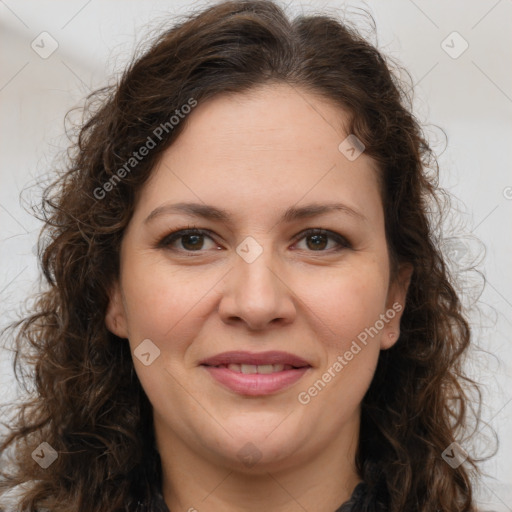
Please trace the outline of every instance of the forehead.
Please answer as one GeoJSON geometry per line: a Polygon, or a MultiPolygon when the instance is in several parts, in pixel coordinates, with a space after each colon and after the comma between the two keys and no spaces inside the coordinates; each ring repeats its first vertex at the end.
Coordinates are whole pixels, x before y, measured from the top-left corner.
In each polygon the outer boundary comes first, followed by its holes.
{"type": "Polygon", "coordinates": [[[200,202],[217,205],[234,212],[252,214],[259,208],[260,213],[285,209],[294,204],[342,201],[348,205],[361,210],[370,217],[378,217],[382,208],[377,177],[378,170],[373,160],[363,153],[352,161],[340,149],[340,145],[347,137],[348,114],[334,104],[296,88],[283,84],[272,84],[244,93],[219,96],[199,104],[188,117],[184,131],[164,153],[141,194],[141,204],[145,209],[171,200],[200,202]]]}

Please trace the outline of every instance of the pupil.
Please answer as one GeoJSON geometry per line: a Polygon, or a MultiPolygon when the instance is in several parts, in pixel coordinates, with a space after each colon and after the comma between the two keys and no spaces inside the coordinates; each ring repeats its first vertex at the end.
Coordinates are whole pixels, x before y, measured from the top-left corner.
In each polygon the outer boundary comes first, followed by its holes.
{"type": "Polygon", "coordinates": [[[316,235],[312,235],[308,238],[310,238],[310,240],[315,239],[316,241],[313,245],[314,248],[324,248],[325,244],[325,235],[318,234],[316,235]],[[322,238],[324,243],[322,246],[322,240],[320,240],[320,245],[318,245],[319,238],[322,238]]]}
{"type": "Polygon", "coordinates": [[[194,234],[190,235],[185,235],[183,238],[183,242],[182,244],[185,248],[190,249],[199,249],[202,247],[197,247],[196,245],[202,236],[203,235],[199,235],[194,234]],[[186,247],[186,245],[190,243],[186,241],[189,240],[192,239],[192,242],[189,244],[193,247],[186,247]]]}

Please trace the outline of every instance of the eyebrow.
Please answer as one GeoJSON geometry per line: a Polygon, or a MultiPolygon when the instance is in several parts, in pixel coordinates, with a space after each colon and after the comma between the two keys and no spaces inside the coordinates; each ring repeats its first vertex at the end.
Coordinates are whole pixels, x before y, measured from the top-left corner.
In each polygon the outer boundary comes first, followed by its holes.
{"type": "MultiPolygon", "coordinates": [[[[143,222],[148,223],[155,218],[164,214],[180,213],[201,218],[228,223],[230,222],[231,216],[227,210],[210,205],[198,203],[181,203],[172,204],[165,204],[154,209],[143,222]]],[[[291,222],[297,220],[314,217],[329,213],[333,211],[340,211],[360,220],[367,222],[367,218],[360,212],[342,203],[335,203],[321,204],[316,203],[300,207],[289,207],[282,215],[280,222],[291,222]]]]}

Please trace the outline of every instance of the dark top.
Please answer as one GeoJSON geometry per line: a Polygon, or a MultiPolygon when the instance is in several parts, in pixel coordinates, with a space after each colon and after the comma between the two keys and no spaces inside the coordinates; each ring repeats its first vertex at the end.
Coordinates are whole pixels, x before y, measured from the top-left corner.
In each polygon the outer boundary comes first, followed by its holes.
{"type": "MultiPolygon", "coordinates": [[[[368,511],[385,512],[385,509],[380,507],[376,508],[368,508],[367,492],[367,487],[365,483],[361,482],[355,487],[350,499],[333,512],[364,512],[368,511]]],[[[155,497],[152,507],[142,506],[141,511],[162,512],[170,512],[164,501],[162,494],[158,493],[155,497]]]]}

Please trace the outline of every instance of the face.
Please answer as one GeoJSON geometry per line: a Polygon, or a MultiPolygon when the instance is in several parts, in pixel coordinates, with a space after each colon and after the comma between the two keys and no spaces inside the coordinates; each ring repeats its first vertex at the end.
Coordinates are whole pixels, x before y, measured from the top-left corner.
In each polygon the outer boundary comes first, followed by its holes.
{"type": "Polygon", "coordinates": [[[324,451],[342,447],[348,436],[357,433],[360,403],[372,379],[380,351],[388,348],[398,339],[400,314],[405,300],[407,276],[392,284],[376,165],[364,152],[354,160],[354,151],[338,148],[345,137],[346,113],[326,101],[284,85],[268,85],[245,94],[215,98],[198,105],[189,116],[186,129],[165,153],[142,190],[124,237],[120,257],[120,279],[112,291],[106,321],[110,330],[130,343],[136,373],[152,405],[157,439],[228,467],[251,470],[248,459],[258,459],[257,467],[266,470],[295,465],[324,451]]]}

